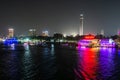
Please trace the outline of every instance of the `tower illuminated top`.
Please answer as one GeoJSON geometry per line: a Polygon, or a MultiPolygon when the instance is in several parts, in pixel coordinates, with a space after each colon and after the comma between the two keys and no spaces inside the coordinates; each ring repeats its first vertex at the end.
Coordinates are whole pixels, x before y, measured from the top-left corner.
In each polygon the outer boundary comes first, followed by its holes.
{"type": "Polygon", "coordinates": [[[83,19],[83,14],[80,14],[80,32],[79,30],[80,35],[83,35],[83,21],[84,17],[83,19]]]}

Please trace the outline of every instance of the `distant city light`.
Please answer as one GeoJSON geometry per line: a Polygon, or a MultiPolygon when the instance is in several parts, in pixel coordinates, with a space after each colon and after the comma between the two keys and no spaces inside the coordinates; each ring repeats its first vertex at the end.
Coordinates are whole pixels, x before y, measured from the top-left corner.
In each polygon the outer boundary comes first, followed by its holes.
{"type": "Polygon", "coordinates": [[[29,29],[29,31],[36,31],[36,29],[29,29]]]}
{"type": "Polygon", "coordinates": [[[65,37],[68,35],[64,34],[62,35],[65,37]]]}
{"type": "Polygon", "coordinates": [[[23,41],[27,42],[30,41],[30,40],[31,39],[27,38],[23,41]]]}
{"type": "Polygon", "coordinates": [[[49,32],[46,30],[44,31],[42,31],[42,36],[49,36],[49,32]]]}
{"type": "Polygon", "coordinates": [[[74,38],[77,34],[76,33],[72,33],[72,35],[74,38]]]}

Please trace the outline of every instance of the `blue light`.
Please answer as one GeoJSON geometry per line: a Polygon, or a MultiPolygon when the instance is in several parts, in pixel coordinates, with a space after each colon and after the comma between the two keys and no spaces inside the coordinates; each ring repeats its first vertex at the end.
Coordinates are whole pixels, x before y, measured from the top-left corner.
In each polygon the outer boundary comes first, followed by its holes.
{"type": "Polygon", "coordinates": [[[5,45],[16,44],[18,43],[18,40],[15,38],[9,38],[11,39],[6,39],[4,42],[5,45]]]}

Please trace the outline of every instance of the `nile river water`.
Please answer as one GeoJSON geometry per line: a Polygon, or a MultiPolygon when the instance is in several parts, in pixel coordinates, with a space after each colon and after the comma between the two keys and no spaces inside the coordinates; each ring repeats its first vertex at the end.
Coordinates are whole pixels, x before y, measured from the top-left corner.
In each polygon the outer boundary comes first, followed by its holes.
{"type": "Polygon", "coordinates": [[[120,80],[120,51],[119,49],[111,48],[78,48],[74,49],[70,48],[55,47],[53,44],[52,47],[48,47],[32,46],[25,45],[25,50],[23,49],[15,49],[14,47],[10,49],[6,48],[0,48],[0,80],[120,80]]]}

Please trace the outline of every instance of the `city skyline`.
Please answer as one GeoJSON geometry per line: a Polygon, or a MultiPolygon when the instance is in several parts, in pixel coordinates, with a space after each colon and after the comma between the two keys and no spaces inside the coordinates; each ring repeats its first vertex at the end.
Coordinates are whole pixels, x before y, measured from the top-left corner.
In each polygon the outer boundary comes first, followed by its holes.
{"type": "Polygon", "coordinates": [[[80,15],[81,13],[84,14],[84,34],[92,33],[94,34],[101,33],[101,30],[104,30],[104,34],[107,35],[112,35],[117,34],[117,31],[120,27],[119,20],[120,22],[120,15],[119,7],[120,7],[119,3],[120,1],[116,0],[112,1],[114,0],[107,1],[109,0],[90,0],[92,1],[86,0],[62,0],[39,0],[41,1],[35,0],[28,0],[30,1],[24,0],[19,1],[15,0],[11,1],[7,0],[1,0],[0,3],[0,25],[1,29],[0,30],[0,34],[8,35],[7,34],[9,33],[7,32],[8,28],[14,28],[15,32],[16,35],[20,35],[24,34],[24,35],[28,34],[28,30],[32,28],[32,29],[35,28],[36,29],[38,34],[40,34],[42,31],[47,30],[49,31],[50,35],[53,35],[55,31],[56,32],[57,32],[65,34],[77,33],[78,35],[80,24],[80,15]]]}

